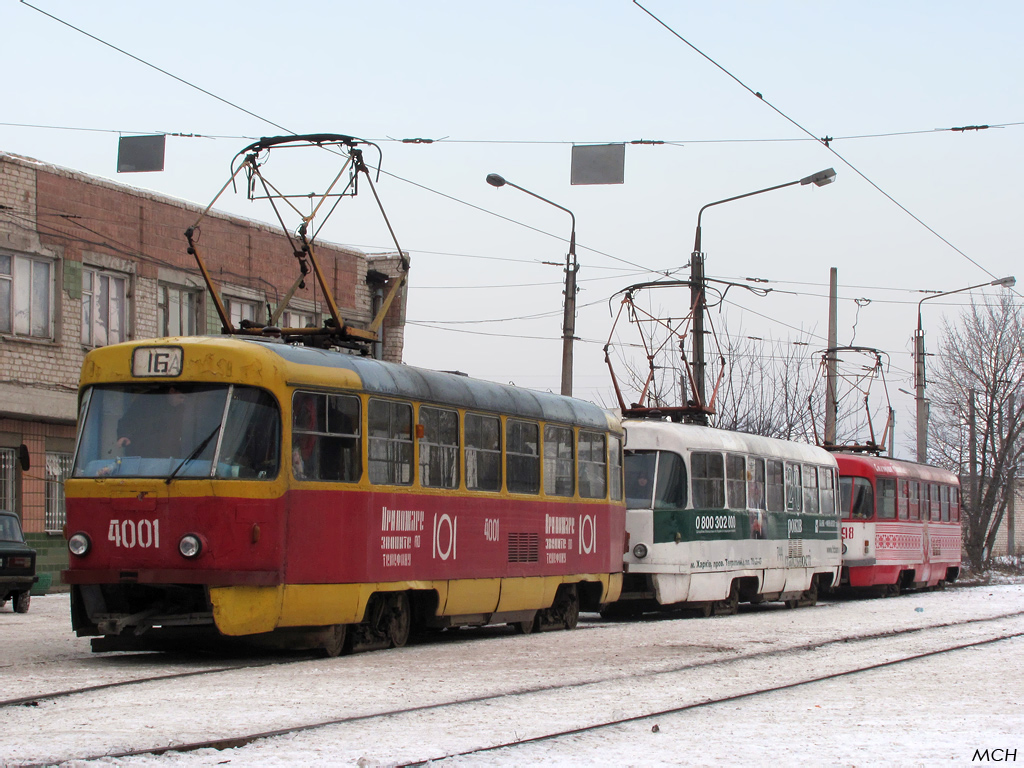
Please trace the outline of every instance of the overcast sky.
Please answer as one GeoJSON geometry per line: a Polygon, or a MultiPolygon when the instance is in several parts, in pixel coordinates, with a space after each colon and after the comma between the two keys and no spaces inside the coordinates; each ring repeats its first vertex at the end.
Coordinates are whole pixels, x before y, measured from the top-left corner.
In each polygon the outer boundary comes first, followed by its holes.
{"type": "MultiPolygon", "coordinates": [[[[642,5],[691,44],[687,45],[633,2],[451,2],[149,3],[57,0],[4,1],[0,9],[6,69],[0,149],[206,205],[228,178],[231,158],[255,137],[285,133],[338,132],[378,141],[384,151],[379,193],[403,249],[412,252],[406,362],[557,392],[559,387],[562,269],[569,231],[568,215],[512,188],[494,189],[483,180],[492,171],[575,212],[581,268],[574,394],[605,404],[613,403],[602,347],[611,329],[610,297],[625,286],[687,265],[698,211],[705,203],[794,180],[830,166],[838,171],[835,185],[791,188],[709,209],[702,221],[707,274],[723,278],[764,278],[767,297],[731,290],[724,321],[733,333],[825,347],[829,267],[840,269],[839,343],[876,346],[890,353],[889,390],[897,399],[899,453],[911,456],[912,402],[896,390],[912,388],[910,342],[922,290],[951,290],[1021,272],[1024,97],[1023,5],[1016,2],[692,3],[646,0],[642,5]],[[627,147],[624,185],[570,186],[571,145],[642,140],[667,142],[627,147]],[[164,173],[116,174],[118,133],[201,134],[168,139],[164,173]],[[176,80],[91,38],[86,32],[180,78],[176,80]],[[402,138],[445,139],[431,144],[402,144],[402,138]],[[947,129],[983,124],[997,126],[979,132],[947,129]]],[[[320,237],[372,251],[393,248],[369,193],[343,203],[320,237]]],[[[323,187],[336,167],[309,168],[282,152],[271,167],[306,192],[323,187]]],[[[967,294],[927,303],[924,316],[929,352],[938,350],[942,317],[955,317],[967,294]]],[[[270,222],[270,207],[230,194],[217,203],[221,209],[270,222]]]]}

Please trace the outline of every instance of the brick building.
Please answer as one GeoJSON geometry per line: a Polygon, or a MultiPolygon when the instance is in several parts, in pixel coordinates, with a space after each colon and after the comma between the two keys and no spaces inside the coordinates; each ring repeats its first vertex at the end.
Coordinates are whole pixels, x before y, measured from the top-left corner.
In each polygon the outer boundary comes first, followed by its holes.
{"type": "MultiPolygon", "coordinates": [[[[31,544],[39,550],[39,570],[56,574],[67,562],[61,530],[64,522],[63,479],[70,466],[75,438],[79,371],[88,349],[128,340],[165,336],[220,333],[221,323],[182,233],[199,219],[202,207],[25,158],[0,152],[0,508],[17,510],[31,544]]],[[[202,221],[199,246],[235,325],[244,319],[264,323],[298,276],[298,265],[280,228],[211,211],[202,221]]],[[[370,256],[353,249],[320,243],[316,252],[343,319],[355,326],[368,324],[387,286],[400,270],[398,253],[370,256]]],[[[289,303],[279,324],[294,327],[321,324],[328,310],[311,274],[289,303]]],[[[404,344],[405,290],[390,309],[374,356],[400,363],[404,344]]]]}

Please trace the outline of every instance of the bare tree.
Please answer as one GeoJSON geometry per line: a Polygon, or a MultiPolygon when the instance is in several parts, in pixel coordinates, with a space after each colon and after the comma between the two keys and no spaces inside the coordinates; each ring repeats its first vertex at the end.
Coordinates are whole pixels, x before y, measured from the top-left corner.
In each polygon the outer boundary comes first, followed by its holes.
{"type": "Polygon", "coordinates": [[[740,335],[728,338],[723,350],[727,363],[727,374],[718,394],[716,425],[722,428],[783,439],[815,442],[812,409],[822,412],[815,404],[820,394],[815,389],[818,365],[807,353],[806,343],[796,344],[778,341],[754,339],[740,335]]]}
{"type": "Polygon", "coordinates": [[[965,549],[972,564],[978,567],[987,567],[1006,506],[1008,489],[1024,447],[1019,439],[1024,422],[1024,314],[1010,292],[1005,292],[997,302],[980,305],[974,303],[954,322],[944,322],[942,333],[942,352],[937,358],[929,388],[931,399],[931,417],[929,423],[929,461],[957,473],[963,480],[965,549]],[[975,403],[974,424],[976,439],[976,489],[970,489],[971,462],[970,437],[971,423],[970,402],[973,395],[975,403]]]}

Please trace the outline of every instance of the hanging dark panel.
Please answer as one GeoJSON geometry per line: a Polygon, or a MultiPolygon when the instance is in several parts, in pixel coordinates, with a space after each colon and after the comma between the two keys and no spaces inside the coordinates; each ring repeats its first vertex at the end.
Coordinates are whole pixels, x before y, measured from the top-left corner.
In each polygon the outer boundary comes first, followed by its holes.
{"type": "Polygon", "coordinates": [[[624,184],[624,162],[625,144],[607,144],[605,145],[578,145],[572,147],[571,185],[606,184],[624,184]]]}
{"type": "Polygon", "coordinates": [[[117,173],[149,172],[164,171],[165,146],[166,135],[129,136],[120,137],[119,142],[117,168],[117,173]]]}

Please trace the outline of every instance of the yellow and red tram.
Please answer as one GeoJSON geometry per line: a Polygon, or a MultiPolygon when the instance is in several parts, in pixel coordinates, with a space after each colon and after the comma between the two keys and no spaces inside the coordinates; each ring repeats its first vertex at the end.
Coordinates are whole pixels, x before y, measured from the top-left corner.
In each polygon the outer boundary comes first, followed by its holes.
{"type": "Polygon", "coordinates": [[[621,425],[614,415],[580,400],[331,351],[260,340],[187,337],[121,344],[90,351],[83,368],[78,442],[72,473],[66,484],[69,567],[62,577],[72,586],[72,620],[78,635],[93,636],[94,650],[163,647],[204,635],[243,637],[294,647],[321,647],[333,655],[347,647],[401,646],[413,628],[510,623],[520,631],[575,626],[580,608],[594,610],[620,596],[624,536],[621,425]]]}

